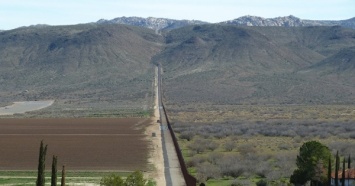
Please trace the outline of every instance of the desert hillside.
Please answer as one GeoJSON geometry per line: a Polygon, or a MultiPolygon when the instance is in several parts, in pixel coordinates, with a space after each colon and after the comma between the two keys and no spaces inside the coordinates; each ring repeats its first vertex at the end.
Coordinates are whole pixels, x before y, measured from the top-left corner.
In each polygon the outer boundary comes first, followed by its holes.
{"type": "Polygon", "coordinates": [[[154,74],[153,66],[160,63],[164,70],[164,98],[169,105],[200,104],[204,105],[217,104],[315,104],[352,103],[355,97],[354,68],[355,30],[338,26],[328,27],[324,26],[296,27],[249,27],[224,24],[209,24],[189,25],[169,31],[158,32],[148,28],[118,24],[96,24],[92,23],[68,26],[56,26],[26,27],[0,32],[0,93],[2,105],[15,101],[53,99],[69,106],[103,108],[125,106],[149,109],[152,101],[152,86],[154,74]]]}
{"type": "Polygon", "coordinates": [[[355,30],[338,27],[244,27],[221,25],[198,25],[174,30],[166,34],[166,49],[154,57],[155,63],[161,63],[164,67],[165,96],[167,101],[172,104],[252,104],[316,104],[352,103],[355,93],[355,86],[350,83],[354,73],[352,53],[355,43],[355,30]]]}
{"type": "Polygon", "coordinates": [[[154,75],[154,71],[150,59],[161,50],[163,38],[150,29],[121,25],[106,25],[84,24],[82,25],[66,26],[21,28],[0,33],[0,61],[1,103],[10,102],[14,100],[25,100],[48,99],[60,100],[69,104],[84,105],[89,108],[96,104],[98,108],[116,104],[141,105],[151,101],[145,99],[151,95],[151,88],[154,75]]]}

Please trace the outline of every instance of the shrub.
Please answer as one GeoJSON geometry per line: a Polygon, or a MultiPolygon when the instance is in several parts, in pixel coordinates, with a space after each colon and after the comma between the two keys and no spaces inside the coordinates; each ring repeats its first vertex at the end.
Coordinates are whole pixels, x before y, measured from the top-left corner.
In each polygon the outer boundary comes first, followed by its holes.
{"type": "Polygon", "coordinates": [[[207,144],[207,149],[211,150],[212,151],[213,151],[219,147],[219,144],[216,142],[212,140],[209,140],[207,144]]]}
{"type": "Polygon", "coordinates": [[[191,142],[188,146],[189,149],[195,151],[197,152],[195,153],[201,153],[205,151],[207,147],[207,141],[203,139],[199,138],[195,139],[192,143],[191,142]]]}
{"type": "Polygon", "coordinates": [[[259,180],[256,184],[258,186],[267,186],[267,182],[266,181],[262,179],[263,180],[259,180]]]}
{"type": "Polygon", "coordinates": [[[268,171],[269,173],[271,168],[272,170],[272,166],[267,162],[261,162],[263,163],[259,163],[258,166],[257,166],[255,171],[252,171],[256,173],[256,175],[257,175],[262,178],[266,178],[266,176],[268,173],[268,171]]]}
{"type": "MultiPolygon", "coordinates": [[[[268,181],[272,181],[279,180],[282,176],[283,172],[282,172],[278,170],[275,170],[267,172],[266,177],[268,181]]],[[[292,173],[291,171],[291,173],[286,177],[290,177],[292,173]]]]}
{"type": "Polygon", "coordinates": [[[213,153],[209,153],[208,156],[208,162],[210,162],[212,164],[217,165],[218,161],[219,161],[224,158],[222,157],[225,156],[221,153],[217,152],[211,152],[213,153]]]}
{"type": "Polygon", "coordinates": [[[234,151],[232,150],[236,147],[236,143],[232,140],[230,140],[226,141],[226,143],[224,145],[224,149],[227,151],[234,151]]]}
{"type": "Polygon", "coordinates": [[[200,156],[195,156],[193,157],[189,160],[187,161],[186,166],[191,167],[195,167],[199,165],[200,164],[204,163],[206,160],[204,157],[200,156]]]}
{"type": "Polygon", "coordinates": [[[195,135],[195,133],[190,131],[183,131],[179,136],[180,139],[186,139],[188,141],[192,140],[195,135]]]}
{"type": "Polygon", "coordinates": [[[127,177],[125,181],[125,186],[145,186],[147,181],[145,180],[141,171],[136,171],[134,172],[127,177]]]}
{"type": "MultiPolygon", "coordinates": [[[[203,163],[198,165],[197,168],[197,174],[202,175],[203,175],[204,178],[206,178],[206,180],[211,179],[215,179],[220,178],[221,174],[221,173],[218,167],[207,162],[205,162],[203,163]]],[[[199,181],[203,181],[203,182],[205,181],[201,180],[199,181]]]]}
{"type": "Polygon", "coordinates": [[[219,164],[217,164],[221,172],[222,176],[229,176],[235,178],[239,177],[241,175],[245,172],[245,169],[241,166],[239,164],[240,159],[234,156],[226,156],[217,163],[219,164]]]}
{"type": "Polygon", "coordinates": [[[255,149],[252,145],[248,144],[242,144],[244,145],[240,145],[238,148],[238,151],[243,155],[251,154],[255,153],[256,150],[255,149]]]}
{"type": "Polygon", "coordinates": [[[113,174],[111,174],[111,175],[103,177],[100,182],[100,186],[124,186],[124,182],[120,176],[113,174]]]}
{"type": "Polygon", "coordinates": [[[157,185],[156,181],[152,180],[148,180],[147,184],[145,185],[148,186],[156,186],[157,185]]]}
{"type": "Polygon", "coordinates": [[[100,186],[154,186],[157,184],[153,181],[147,181],[145,178],[144,180],[143,173],[140,171],[135,171],[126,178],[126,180],[124,180],[118,175],[113,174],[106,176],[102,177],[101,181],[100,182],[100,186]]]}

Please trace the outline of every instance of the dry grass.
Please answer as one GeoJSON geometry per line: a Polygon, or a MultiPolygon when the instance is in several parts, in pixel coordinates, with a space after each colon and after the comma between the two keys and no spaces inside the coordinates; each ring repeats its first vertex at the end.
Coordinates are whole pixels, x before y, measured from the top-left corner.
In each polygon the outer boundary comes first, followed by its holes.
{"type": "Polygon", "coordinates": [[[208,108],[199,109],[193,108],[182,108],[176,109],[172,108],[169,114],[172,120],[184,122],[220,122],[237,120],[238,121],[257,121],[280,120],[278,119],[287,120],[298,120],[329,121],[355,121],[355,105],[244,105],[237,105],[235,106],[212,106],[208,108]]]}

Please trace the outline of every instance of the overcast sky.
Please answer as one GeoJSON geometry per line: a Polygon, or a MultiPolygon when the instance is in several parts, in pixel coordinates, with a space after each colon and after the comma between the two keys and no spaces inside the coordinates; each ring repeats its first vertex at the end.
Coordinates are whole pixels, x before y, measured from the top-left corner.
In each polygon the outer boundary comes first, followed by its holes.
{"type": "Polygon", "coordinates": [[[178,19],[189,19],[200,20],[214,23],[234,19],[246,15],[260,16],[266,18],[293,15],[302,19],[327,20],[341,20],[355,17],[355,0],[0,0],[0,29],[8,30],[22,26],[26,26],[38,24],[63,25],[94,22],[100,19],[111,19],[124,16],[152,17],[156,17],[178,19]]]}

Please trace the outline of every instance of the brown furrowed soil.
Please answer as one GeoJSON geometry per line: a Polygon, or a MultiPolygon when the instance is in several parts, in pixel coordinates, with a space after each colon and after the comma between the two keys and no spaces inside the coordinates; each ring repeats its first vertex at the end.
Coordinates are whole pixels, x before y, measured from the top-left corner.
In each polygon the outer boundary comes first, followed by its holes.
{"type": "Polygon", "coordinates": [[[137,118],[133,119],[103,119],[82,118],[78,119],[0,119],[0,170],[37,170],[38,156],[40,141],[43,140],[44,144],[48,144],[48,149],[46,159],[46,168],[50,169],[52,157],[54,155],[58,156],[58,168],[65,164],[67,170],[118,170],[123,171],[148,170],[148,143],[145,137],[144,132],[145,127],[151,122],[150,119],[141,119],[137,118]]]}

